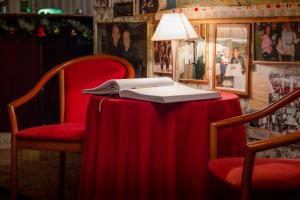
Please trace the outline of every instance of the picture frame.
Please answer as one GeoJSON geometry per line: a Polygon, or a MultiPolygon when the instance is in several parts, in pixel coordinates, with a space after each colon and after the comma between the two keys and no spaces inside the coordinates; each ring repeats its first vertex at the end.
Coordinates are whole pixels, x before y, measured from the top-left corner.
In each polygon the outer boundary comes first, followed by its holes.
{"type": "Polygon", "coordinates": [[[217,90],[231,92],[243,96],[248,96],[248,90],[249,64],[250,34],[250,24],[215,24],[214,38],[213,61],[212,86],[214,90],[217,90]]]}
{"type": "Polygon", "coordinates": [[[0,0],[0,14],[6,14],[7,13],[8,5],[8,0],[0,0]]]}
{"type": "Polygon", "coordinates": [[[175,68],[174,57],[174,51],[172,47],[172,43],[171,40],[166,40],[168,41],[156,41],[152,42],[153,48],[153,62],[152,60],[153,66],[153,73],[156,74],[173,77],[174,72],[175,68]]]}
{"type": "Polygon", "coordinates": [[[137,6],[139,10],[139,14],[153,14],[157,12],[158,8],[158,0],[135,0],[137,1],[136,6],[137,6]]]}
{"type": "Polygon", "coordinates": [[[114,17],[120,17],[129,16],[133,16],[133,10],[134,10],[133,6],[134,6],[132,1],[130,2],[126,2],[114,3],[114,17]]]}
{"type": "Polygon", "coordinates": [[[179,81],[184,82],[190,82],[195,83],[208,84],[207,56],[208,44],[208,25],[200,23],[196,21],[191,22],[191,23],[199,37],[191,41],[184,42],[179,48],[178,59],[179,60],[178,65],[179,81]]]}
{"type": "Polygon", "coordinates": [[[20,1],[20,12],[23,13],[27,13],[28,11],[29,6],[30,8],[30,2],[28,1],[20,1]]]}
{"type": "Polygon", "coordinates": [[[300,20],[296,21],[283,21],[261,22],[257,22],[253,23],[254,31],[253,35],[254,47],[254,63],[270,63],[274,64],[279,63],[300,63],[300,20]]]}
{"type": "Polygon", "coordinates": [[[108,0],[94,0],[94,7],[102,7],[103,8],[108,6],[108,0]]]}
{"type": "Polygon", "coordinates": [[[147,22],[103,22],[95,24],[96,31],[96,35],[95,54],[104,54],[117,56],[125,59],[132,64],[135,70],[135,78],[147,77],[147,39],[147,30],[148,26],[147,22]]]}
{"type": "Polygon", "coordinates": [[[165,10],[170,10],[175,9],[177,4],[176,0],[158,0],[158,11],[165,10]]]}
{"type": "MultiPolygon", "coordinates": [[[[152,55],[151,59],[152,67],[152,75],[155,77],[159,77],[163,76],[165,77],[169,77],[174,80],[175,80],[176,60],[175,58],[177,41],[167,40],[163,40],[165,41],[151,41],[151,47],[152,51],[151,55],[152,55]]],[[[152,23],[152,31],[153,31],[151,35],[153,35],[158,25],[158,23],[154,23],[153,25],[152,23]]]]}

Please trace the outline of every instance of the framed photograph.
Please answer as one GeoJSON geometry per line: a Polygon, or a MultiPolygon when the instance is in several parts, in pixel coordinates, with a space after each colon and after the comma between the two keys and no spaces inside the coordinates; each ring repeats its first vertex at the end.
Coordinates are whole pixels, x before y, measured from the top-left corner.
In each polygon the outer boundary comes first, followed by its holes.
{"type": "Polygon", "coordinates": [[[163,75],[167,75],[172,76],[174,67],[173,60],[172,47],[170,39],[169,41],[157,41],[153,42],[153,72],[156,73],[163,75]]]}
{"type": "Polygon", "coordinates": [[[0,14],[6,14],[7,12],[8,4],[8,0],[0,0],[0,14]]]}
{"type": "Polygon", "coordinates": [[[97,23],[97,35],[96,54],[105,54],[117,56],[121,57],[125,59],[131,63],[135,69],[136,77],[147,77],[147,22],[119,22],[117,23],[97,23]]]}
{"type": "Polygon", "coordinates": [[[264,22],[254,23],[254,61],[262,62],[260,61],[269,62],[300,62],[300,21],[287,21],[283,22],[264,22]]]}
{"type": "Polygon", "coordinates": [[[158,0],[158,11],[163,10],[170,10],[176,8],[176,4],[177,4],[176,0],[158,0]]]}
{"type": "Polygon", "coordinates": [[[139,2],[139,13],[141,14],[145,14],[156,13],[158,9],[158,0],[138,0],[139,2]]]}
{"type": "Polygon", "coordinates": [[[132,16],[133,16],[133,3],[132,1],[130,2],[124,2],[118,3],[114,3],[114,17],[132,16]]]}
{"type": "Polygon", "coordinates": [[[249,60],[249,24],[222,24],[216,25],[215,29],[214,56],[214,64],[213,68],[212,81],[213,89],[224,91],[228,91],[244,96],[248,96],[248,82],[249,60]]]}
{"type": "Polygon", "coordinates": [[[25,13],[26,13],[28,8],[29,8],[30,4],[30,2],[28,1],[20,1],[20,12],[25,13]]]}
{"type": "Polygon", "coordinates": [[[94,7],[107,7],[108,5],[108,0],[95,0],[94,3],[94,7]]]}
{"type": "Polygon", "coordinates": [[[208,83],[207,78],[206,61],[207,55],[206,57],[207,51],[207,28],[206,24],[192,23],[195,30],[199,37],[191,41],[184,42],[179,46],[178,51],[179,51],[178,56],[178,60],[179,80],[185,82],[194,82],[206,80],[205,83],[208,83]]]}
{"type": "MultiPolygon", "coordinates": [[[[176,59],[174,56],[176,53],[176,42],[169,40],[165,40],[167,41],[156,41],[152,42],[152,51],[153,49],[152,56],[152,68],[154,77],[159,76],[166,76],[172,78],[174,81],[175,77],[175,63],[176,59]]],[[[152,35],[153,35],[155,31],[158,24],[158,23],[154,25],[153,29],[154,31],[152,35]]]]}

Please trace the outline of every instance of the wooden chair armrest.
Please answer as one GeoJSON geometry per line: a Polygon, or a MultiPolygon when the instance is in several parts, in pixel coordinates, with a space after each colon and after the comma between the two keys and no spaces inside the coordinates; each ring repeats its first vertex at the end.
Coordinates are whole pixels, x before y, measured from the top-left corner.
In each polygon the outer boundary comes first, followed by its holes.
{"type": "Polygon", "coordinates": [[[218,121],[212,123],[212,125],[218,128],[223,128],[241,124],[256,120],[266,116],[274,112],[279,109],[295,100],[300,97],[300,87],[272,104],[261,110],[251,113],[238,116],[218,121]]]}
{"type": "Polygon", "coordinates": [[[300,131],[296,131],[298,132],[289,133],[288,135],[284,135],[270,138],[264,139],[254,142],[247,144],[247,145],[249,149],[250,150],[254,152],[258,152],[266,150],[283,146],[287,145],[300,141],[300,131]]]}
{"type": "Polygon", "coordinates": [[[50,79],[59,72],[60,72],[63,67],[63,65],[58,65],[57,67],[53,68],[44,75],[42,77],[34,87],[27,93],[21,97],[15,100],[8,104],[8,112],[11,125],[11,130],[13,135],[14,134],[18,132],[18,123],[16,115],[15,109],[29,101],[34,97],[37,95],[37,94],[48,81],[50,79]]]}
{"type": "Polygon", "coordinates": [[[284,97],[265,108],[261,110],[251,113],[238,116],[218,121],[214,122],[210,124],[210,132],[209,136],[210,150],[210,159],[216,159],[217,157],[217,137],[218,129],[229,127],[242,124],[245,123],[262,118],[274,112],[279,109],[295,100],[300,97],[300,88],[298,88],[284,97]]]}

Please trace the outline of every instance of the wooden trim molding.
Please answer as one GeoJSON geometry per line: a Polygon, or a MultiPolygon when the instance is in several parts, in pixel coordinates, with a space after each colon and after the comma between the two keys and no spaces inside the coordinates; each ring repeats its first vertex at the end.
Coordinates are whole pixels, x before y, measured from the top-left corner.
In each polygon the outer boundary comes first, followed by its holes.
{"type": "Polygon", "coordinates": [[[73,152],[77,153],[82,152],[82,142],[76,142],[70,143],[70,142],[44,141],[38,141],[27,139],[18,139],[18,148],[23,149],[21,148],[28,149],[41,150],[52,151],[56,151],[63,152],[67,151],[68,152],[73,152]]]}
{"type": "Polygon", "coordinates": [[[300,21],[300,16],[289,16],[291,17],[285,16],[287,17],[255,17],[237,18],[221,18],[203,19],[190,19],[190,21],[194,23],[213,24],[222,24],[226,23],[230,24],[235,23],[244,23],[263,22],[273,22],[296,21],[300,21]]]}
{"type": "Polygon", "coordinates": [[[65,83],[64,74],[64,70],[61,70],[59,73],[59,93],[60,97],[59,95],[60,112],[60,123],[64,123],[65,119],[65,83]]]}
{"type": "Polygon", "coordinates": [[[208,80],[204,80],[192,79],[179,79],[179,82],[189,83],[202,84],[208,85],[209,83],[209,81],[208,80]]]}
{"type": "Polygon", "coordinates": [[[288,66],[293,65],[299,65],[300,67],[300,62],[290,62],[274,61],[254,61],[256,60],[252,61],[254,65],[255,64],[259,64],[272,65],[276,65],[274,66],[279,65],[290,65],[288,66]]]}

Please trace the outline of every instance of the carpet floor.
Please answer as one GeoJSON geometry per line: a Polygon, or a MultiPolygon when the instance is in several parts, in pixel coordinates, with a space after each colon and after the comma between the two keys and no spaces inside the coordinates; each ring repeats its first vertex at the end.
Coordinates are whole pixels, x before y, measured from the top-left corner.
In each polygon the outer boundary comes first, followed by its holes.
{"type": "MultiPolygon", "coordinates": [[[[59,154],[55,152],[40,152],[38,158],[38,159],[27,160],[19,159],[18,182],[18,199],[27,200],[54,200],[58,199],[58,162],[59,154]]],[[[65,191],[64,199],[68,200],[72,200],[77,199],[77,196],[80,178],[80,174],[81,154],[72,153],[66,155],[66,164],[65,191]]],[[[7,200],[11,198],[9,198],[10,169],[10,165],[4,165],[0,163],[0,200],[7,200]]]]}

